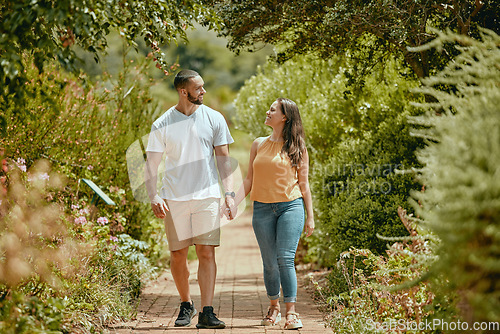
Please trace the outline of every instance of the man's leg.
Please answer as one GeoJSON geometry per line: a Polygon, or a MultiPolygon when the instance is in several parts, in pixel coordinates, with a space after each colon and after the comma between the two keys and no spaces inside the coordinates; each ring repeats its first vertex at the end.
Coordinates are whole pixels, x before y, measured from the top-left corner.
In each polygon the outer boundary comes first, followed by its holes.
{"type": "Polygon", "coordinates": [[[196,315],[197,311],[191,299],[189,284],[189,278],[190,274],[187,259],[189,246],[193,244],[191,238],[180,237],[178,232],[181,231],[181,235],[187,232],[188,236],[192,235],[191,230],[189,203],[180,201],[167,201],[167,205],[169,209],[166,213],[164,221],[165,225],[166,233],[170,251],[170,263],[171,271],[181,302],[179,314],[175,322],[175,327],[185,326],[189,326],[193,317],[196,315]]]}
{"type": "Polygon", "coordinates": [[[198,278],[201,296],[201,302],[203,311],[199,313],[197,328],[207,328],[211,329],[218,328],[225,328],[225,323],[217,318],[214,312],[212,304],[214,296],[215,283],[216,277],[215,246],[209,245],[202,245],[196,244],[196,249],[199,261],[198,274],[198,278]]]}
{"type": "Polygon", "coordinates": [[[188,251],[188,247],[175,251],[171,251],[171,256],[170,260],[171,272],[177,289],[181,300],[181,302],[190,302],[191,300],[189,285],[189,276],[190,274],[187,259],[188,251]]]}
{"type": "Polygon", "coordinates": [[[199,262],[198,271],[198,278],[200,289],[202,310],[199,314],[197,328],[207,328],[212,329],[225,327],[225,323],[217,318],[213,311],[213,303],[217,269],[215,258],[215,247],[220,244],[220,227],[219,204],[219,199],[215,198],[203,199],[192,203],[196,208],[191,217],[193,229],[193,242],[195,245],[199,262]]]}
{"type": "Polygon", "coordinates": [[[216,266],[215,255],[215,246],[207,245],[196,245],[196,250],[199,261],[198,272],[198,281],[200,289],[201,297],[201,306],[212,306],[213,301],[216,277],[217,270],[216,266]]]}
{"type": "Polygon", "coordinates": [[[171,251],[171,272],[181,300],[181,304],[179,314],[175,322],[175,327],[180,327],[189,326],[191,323],[191,319],[195,316],[197,311],[194,306],[191,300],[189,285],[189,269],[187,261],[188,247],[186,247],[176,251],[171,251]]]}

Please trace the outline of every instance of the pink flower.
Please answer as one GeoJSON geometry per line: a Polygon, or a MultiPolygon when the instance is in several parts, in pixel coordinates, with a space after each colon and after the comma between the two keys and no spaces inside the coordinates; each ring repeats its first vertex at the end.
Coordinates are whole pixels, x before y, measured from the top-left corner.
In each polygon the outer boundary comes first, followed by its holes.
{"type": "Polygon", "coordinates": [[[89,214],[89,212],[88,208],[83,208],[85,209],[80,209],[79,212],[80,215],[84,215],[89,214]]]}
{"type": "Polygon", "coordinates": [[[24,172],[26,172],[27,168],[26,170],[26,164],[25,166],[26,162],[25,159],[21,158],[18,158],[17,161],[17,166],[24,172]]]}
{"type": "Polygon", "coordinates": [[[80,206],[78,204],[74,205],[72,203],[71,208],[73,210],[75,210],[79,208],[80,206]]]}
{"type": "Polygon", "coordinates": [[[110,236],[110,240],[114,242],[118,242],[118,238],[114,236],[110,236]]]}
{"type": "Polygon", "coordinates": [[[88,165],[90,166],[87,166],[88,171],[89,170],[93,170],[93,166],[92,165],[88,165]]]}
{"type": "Polygon", "coordinates": [[[105,217],[99,217],[97,220],[98,223],[102,225],[104,225],[108,224],[108,219],[105,217]]]}
{"type": "Polygon", "coordinates": [[[85,217],[84,216],[80,216],[80,217],[75,218],[74,223],[77,224],[83,225],[87,223],[87,221],[85,217]]]}

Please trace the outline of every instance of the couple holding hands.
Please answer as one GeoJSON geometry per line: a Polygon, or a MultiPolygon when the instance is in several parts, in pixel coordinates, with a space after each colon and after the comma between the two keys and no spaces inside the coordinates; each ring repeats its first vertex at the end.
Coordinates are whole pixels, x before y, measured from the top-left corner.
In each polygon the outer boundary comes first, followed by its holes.
{"type": "Polygon", "coordinates": [[[182,70],[175,76],[174,85],[180,100],[154,122],[149,136],[145,174],[146,185],[152,209],[156,217],[164,219],[170,253],[171,271],[181,300],[180,311],[174,326],[189,326],[192,319],[197,313],[189,291],[189,271],[187,257],[189,246],[194,245],[199,260],[198,281],[200,287],[202,312],[198,316],[197,328],[224,328],[225,324],[214,315],[212,306],[216,277],[215,249],[220,243],[220,218],[224,215],[230,220],[235,217],[238,204],[249,194],[253,204],[252,224],[262,257],[264,282],[270,303],[266,317],[261,321],[261,325],[276,325],[281,319],[281,310],[279,300],[281,288],[286,309],[284,329],[297,329],[303,326],[296,309],[297,281],[294,262],[297,247],[303,229],[308,237],[314,230],[313,208],[308,179],[309,161],[300,114],[297,105],[289,99],[280,98],[273,102],[266,114],[265,124],[272,128],[272,135],[255,139],[251,147],[248,174],[237,191],[233,187],[232,171],[228,145],[234,142],[224,118],[219,112],[203,105],[204,81],[196,71],[182,70]],[[158,169],[165,153],[165,172],[162,176],[162,186],[158,194],[157,185],[158,169]],[[225,191],[225,199],[221,207],[218,173],[225,191]]]}

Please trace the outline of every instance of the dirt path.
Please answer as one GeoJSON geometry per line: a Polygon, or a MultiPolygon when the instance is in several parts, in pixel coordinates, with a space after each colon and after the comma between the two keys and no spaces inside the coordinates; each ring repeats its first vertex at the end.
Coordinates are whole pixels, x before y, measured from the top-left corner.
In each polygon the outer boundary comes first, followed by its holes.
{"type": "MultiPolygon", "coordinates": [[[[109,333],[117,334],[140,333],[239,333],[243,334],[258,333],[289,333],[294,331],[283,330],[284,318],[277,326],[269,327],[261,326],[260,321],[265,315],[269,304],[262,276],[262,266],[258,246],[251,225],[251,218],[247,212],[228,225],[222,228],[221,246],[217,248],[216,255],[218,267],[218,272],[215,292],[214,309],[218,317],[226,323],[226,329],[210,330],[206,329],[198,330],[195,326],[198,317],[194,318],[191,326],[182,328],[174,327],[180,301],[170,271],[166,271],[153,283],[146,287],[143,292],[138,310],[137,319],[131,322],[116,324],[109,328],[109,333]]],[[[308,292],[299,283],[297,310],[300,314],[304,327],[296,333],[334,333],[331,329],[325,328],[322,317],[308,292]]],[[[197,261],[193,261],[190,266],[191,270],[190,282],[193,299],[198,309],[200,304],[199,291],[196,276],[197,261]]],[[[282,312],[285,312],[284,303],[282,303],[282,312]]]]}

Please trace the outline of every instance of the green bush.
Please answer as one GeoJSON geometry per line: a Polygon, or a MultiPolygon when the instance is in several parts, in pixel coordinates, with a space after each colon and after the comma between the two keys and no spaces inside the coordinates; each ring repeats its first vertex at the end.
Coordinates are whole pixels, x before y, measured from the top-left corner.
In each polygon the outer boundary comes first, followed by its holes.
{"type": "Polygon", "coordinates": [[[444,43],[457,43],[462,53],[439,74],[425,80],[422,92],[433,95],[439,101],[432,105],[428,115],[414,120],[416,124],[431,127],[422,133],[429,139],[426,147],[417,154],[424,167],[420,176],[425,192],[413,192],[414,207],[424,220],[425,225],[441,240],[436,254],[440,258],[431,269],[430,274],[434,279],[434,291],[441,300],[455,293],[459,296],[461,313],[467,321],[500,321],[500,284],[498,278],[500,274],[500,179],[499,175],[500,155],[500,66],[500,37],[492,32],[484,30],[481,41],[450,34],[443,34],[427,47],[439,47],[444,43]],[[450,87],[447,91],[436,89],[443,86],[450,87]]]}
{"type": "Polygon", "coordinates": [[[70,328],[64,320],[63,313],[66,306],[63,299],[50,297],[46,300],[42,300],[36,296],[30,297],[18,292],[13,292],[12,298],[0,300],[0,331],[5,334],[34,333],[54,333],[69,332],[70,328]]]}
{"type": "Polygon", "coordinates": [[[432,323],[432,317],[435,311],[430,306],[435,298],[428,282],[421,282],[407,286],[403,286],[409,281],[418,279],[429,267],[423,262],[416,259],[430,256],[430,249],[425,242],[425,237],[418,235],[407,219],[403,217],[403,221],[408,230],[413,236],[411,240],[400,241],[393,243],[385,256],[376,255],[366,249],[357,249],[353,248],[341,254],[336,267],[330,272],[328,285],[324,287],[314,282],[316,295],[322,303],[327,315],[328,324],[337,333],[390,333],[397,331],[408,333],[425,333],[426,323],[432,323]],[[399,290],[395,291],[394,286],[399,286],[399,290]],[[419,323],[423,331],[418,328],[419,323]]]}
{"type": "Polygon", "coordinates": [[[346,84],[346,80],[339,74],[341,62],[335,58],[327,62],[309,56],[295,58],[280,66],[270,62],[263,67],[258,68],[258,74],[250,78],[240,90],[235,101],[236,113],[235,124],[237,129],[245,131],[253,137],[262,136],[270,132],[270,128],[264,125],[265,113],[269,108],[273,101],[280,97],[286,97],[295,101],[299,107],[303,121],[308,148],[315,159],[322,159],[332,152],[346,133],[353,137],[359,131],[353,124],[362,122],[356,110],[356,104],[363,105],[355,96],[349,93],[346,84]]]}
{"type": "Polygon", "coordinates": [[[149,211],[149,204],[136,201],[129,186],[129,178],[126,166],[126,150],[135,141],[150,131],[150,123],[160,111],[150,96],[149,89],[154,83],[142,74],[144,68],[148,66],[149,58],[140,63],[128,59],[125,54],[123,58],[123,69],[116,77],[103,77],[101,84],[93,84],[82,73],[79,78],[66,73],[55,66],[47,67],[45,72],[41,73],[30,63],[31,58],[26,58],[27,76],[31,79],[26,89],[32,96],[26,112],[19,112],[15,104],[3,104],[3,110],[8,120],[8,136],[0,141],[0,145],[5,149],[5,156],[15,161],[22,159],[27,169],[39,159],[47,159],[53,164],[53,168],[66,176],[73,191],[66,194],[68,206],[76,199],[75,194],[88,198],[92,196],[92,191],[84,185],[78,184],[81,178],[91,179],[106,192],[118,205],[114,207],[107,207],[105,211],[116,227],[138,239],[148,239],[150,235],[141,235],[149,229],[143,229],[145,223],[155,219],[149,211]]]}
{"type": "Polygon", "coordinates": [[[435,310],[431,305],[435,297],[428,282],[417,281],[428,269],[433,260],[431,243],[428,242],[428,235],[418,233],[414,222],[407,215],[403,209],[399,208],[398,212],[400,223],[412,237],[398,238],[390,238],[396,241],[388,249],[385,256],[377,255],[366,249],[357,249],[353,248],[341,254],[335,268],[329,272],[327,286],[321,286],[318,282],[314,282],[316,288],[315,292],[327,313],[327,321],[336,333],[391,333],[395,331],[409,333],[418,333],[433,332],[425,330],[427,325],[432,323],[435,310]]]}
{"type": "Polygon", "coordinates": [[[397,215],[397,208],[406,204],[410,190],[419,187],[412,174],[398,174],[398,171],[409,170],[418,166],[415,160],[414,151],[420,145],[419,141],[411,137],[406,119],[408,112],[398,111],[402,114],[390,116],[375,129],[370,132],[365,140],[345,140],[332,158],[315,171],[316,208],[320,213],[320,231],[311,244],[311,251],[323,265],[332,266],[336,261],[340,253],[352,247],[369,249],[376,254],[383,254],[387,248],[385,240],[381,240],[377,235],[390,236],[400,236],[408,234],[397,215]]]}
{"type": "Polygon", "coordinates": [[[441,73],[424,81],[424,86],[417,91],[434,96],[438,102],[430,105],[423,104],[429,111],[427,115],[411,118],[414,128],[411,133],[427,139],[425,148],[417,150],[417,156],[423,167],[417,174],[423,187],[418,191],[412,191],[412,202],[419,218],[410,218],[399,208],[398,213],[410,236],[398,238],[382,238],[395,243],[389,249],[386,256],[376,255],[369,251],[352,248],[342,253],[336,267],[331,270],[327,287],[317,285],[317,293],[327,310],[329,323],[338,333],[386,333],[400,330],[409,333],[438,333],[449,332],[448,327],[470,328],[475,321],[483,327],[475,332],[493,333],[498,331],[499,318],[498,259],[498,224],[499,200],[498,168],[500,157],[500,116],[498,106],[500,102],[500,88],[497,81],[500,76],[500,37],[490,32],[484,32],[482,42],[455,35],[439,33],[439,38],[427,47],[439,46],[443,43],[459,43],[462,54],[441,73]]]}
{"type": "Polygon", "coordinates": [[[91,250],[84,254],[86,261],[83,265],[75,263],[77,270],[76,274],[66,279],[60,296],[69,296],[65,313],[75,327],[83,328],[87,330],[100,330],[107,324],[118,319],[129,319],[134,313],[134,303],[138,298],[145,281],[153,277],[156,269],[145,255],[149,247],[147,243],[133,239],[128,234],[110,235],[109,221],[103,217],[92,220],[88,215],[79,213],[74,216],[78,222],[74,229],[75,237],[79,236],[82,240],[91,250]],[[82,217],[87,217],[86,222],[82,217]]]}
{"type": "Polygon", "coordinates": [[[146,256],[149,246],[146,242],[138,241],[125,234],[114,235],[112,222],[105,217],[96,217],[85,201],[81,200],[71,205],[71,209],[64,210],[66,200],[59,198],[64,185],[63,179],[49,169],[46,162],[39,162],[29,170],[23,165],[18,166],[6,164],[7,174],[2,169],[2,179],[7,186],[0,188],[0,307],[0,332],[26,333],[41,332],[67,332],[83,328],[88,332],[102,329],[105,324],[117,319],[126,319],[133,314],[133,301],[137,299],[144,282],[153,275],[155,268],[146,256]]]}
{"type": "Polygon", "coordinates": [[[69,332],[79,330],[87,332],[100,331],[111,321],[129,318],[133,313],[133,305],[145,281],[155,273],[156,266],[165,266],[167,249],[162,227],[152,215],[149,204],[135,201],[129,185],[125,150],[136,139],[149,132],[150,123],[159,111],[149,95],[149,89],[153,83],[141,73],[148,60],[138,64],[123,57],[124,69],[116,78],[109,77],[99,84],[93,84],[82,74],[79,78],[60,70],[57,66],[46,66],[46,72],[39,73],[31,63],[31,58],[27,56],[24,60],[30,81],[25,88],[32,97],[25,112],[20,112],[17,105],[11,103],[1,104],[2,111],[8,119],[8,136],[0,140],[2,167],[0,174],[0,293],[0,303],[3,311],[0,315],[0,331],[15,328],[25,333],[57,331],[69,332]],[[80,181],[81,177],[91,179],[118,204],[114,207],[101,205],[96,209],[90,206],[92,191],[80,181]],[[49,160],[52,169],[39,169],[39,165],[48,166],[49,160]]]}

